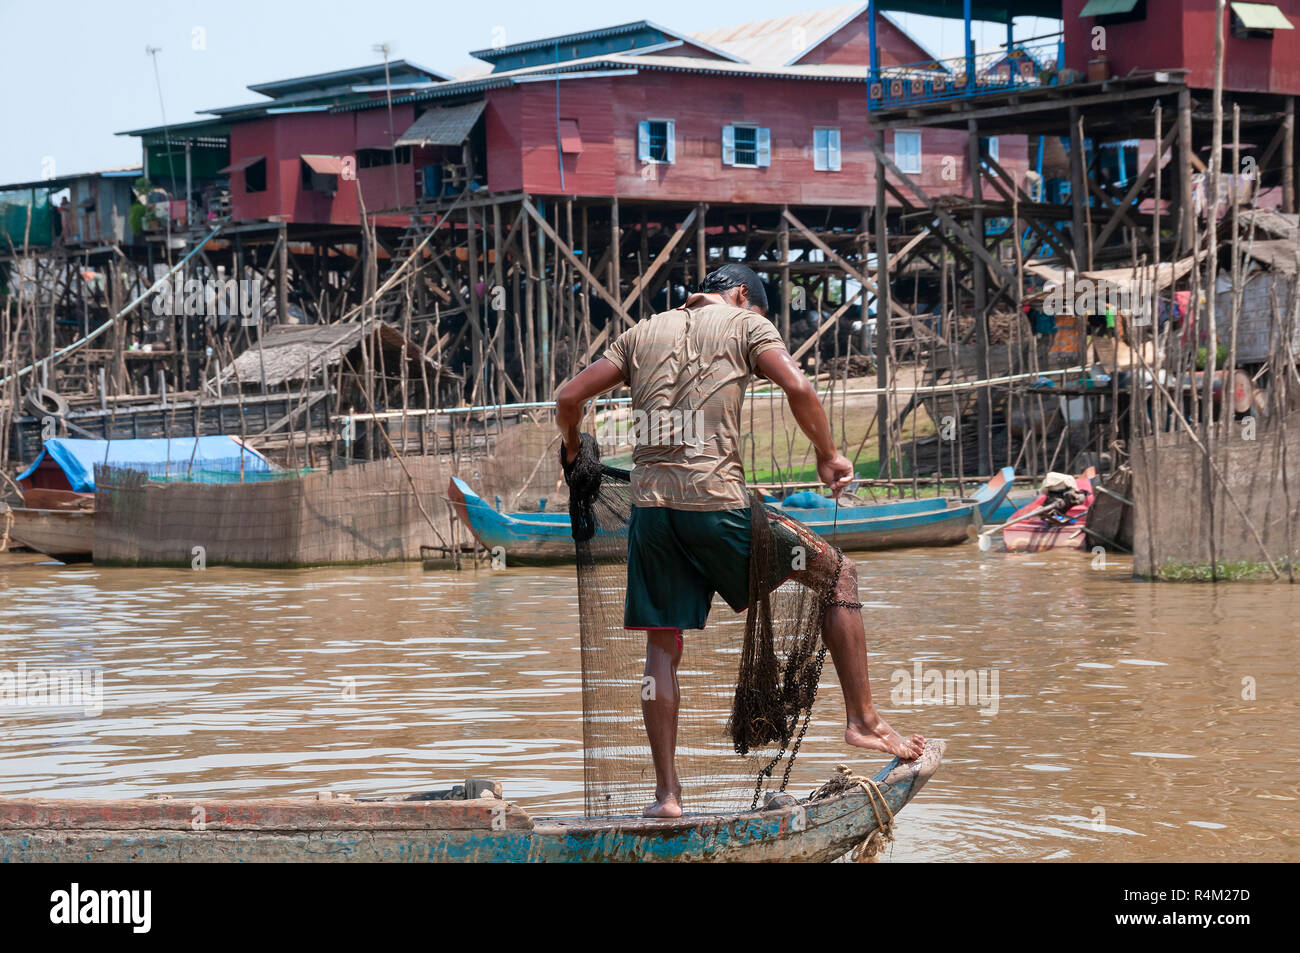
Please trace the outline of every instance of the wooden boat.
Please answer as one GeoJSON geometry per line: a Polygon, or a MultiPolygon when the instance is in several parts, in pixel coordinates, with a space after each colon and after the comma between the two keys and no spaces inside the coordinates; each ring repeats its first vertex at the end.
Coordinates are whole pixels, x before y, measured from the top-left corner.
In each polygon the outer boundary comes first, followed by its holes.
{"type": "MultiPolygon", "coordinates": [[[[1005,467],[970,498],[962,499],[938,497],[879,504],[817,508],[790,507],[782,509],[840,548],[847,551],[875,550],[919,546],[953,545],[968,539],[968,526],[986,523],[1001,505],[1014,480],[1014,469],[1005,467]]],[[[508,561],[572,561],[575,555],[568,512],[500,513],[479,497],[465,482],[453,476],[447,495],[458,517],[488,551],[503,550],[508,561]]]]}
{"type": "MultiPolygon", "coordinates": [[[[1085,501],[1071,508],[1062,516],[1037,517],[1006,526],[1002,531],[1003,540],[1008,552],[1038,552],[1051,549],[1084,549],[1089,547],[1088,536],[1085,530],[1085,520],[1095,498],[1092,483],[1096,476],[1096,469],[1090,467],[1076,478],[1076,487],[1087,495],[1085,501]]],[[[1047,497],[1041,494],[1010,517],[1012,521],[1043,506],[1047,497]]]]}
{"type": "MultiPolygon", "coordinates": [[[[0,798],[0,860],[36,862],[238,862],[627,862],[826,861],[839,857],[865,841],[887,817],[879,800],[858,785],[819,801],[777,797],[764,810],[727,814],[688,814],[679,819],[532,817],[515,803],[499,799],[499,786],[472,781],[460,789],[401,798],[371,799],[322,795],[314,798],[70,800],[0,798]]],[[[912,762],[892,761],[872,778],[893,816],[909,802],[938,768],[945,747],[942,741],[929,741],[921,757],[912,762]]]]}
{"type": "Polygon", "coordinates": [[[1028,505],[1037,496],[1032,491],[1028,493],[1020,493],[1008,494],[999,507],[984,521],[986,525],[992,525],[1001,524],[1009,521],[1015,513],[1028,505]]]}
{"type": "Polygon", "coordinates": [[[1100,545],[1110,550],[1132,554],[1133,547],[1135,507],[1132,498],[1133,475],[1130,467],[1126,463],[1104,479],[1092,480],[1095,498],[1086,516],[1086,530],[1090,546],[1100,545]]]}
{"type": "Polygon", "coordinates": [[[64,562],[86,561],[92,558],[94,535],[94,510],[46,509],[13,506],[9,511],[12,516],[12,526],[9,533],[11,541],[64,562]]]}

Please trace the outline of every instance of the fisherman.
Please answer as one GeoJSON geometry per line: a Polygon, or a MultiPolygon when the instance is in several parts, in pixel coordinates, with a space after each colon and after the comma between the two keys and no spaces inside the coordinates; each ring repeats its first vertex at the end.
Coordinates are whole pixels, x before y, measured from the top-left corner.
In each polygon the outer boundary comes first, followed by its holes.
{"type": "MultiPolygon", "coordinates": [[[[740,451],[742,405],[750,377],[757,375],[782,388],[798,425],[815,448],[818,477],[837,497],[854,477],[852,463],[840,453],[815,388],[799,369],[767,315],[767,295],[756,273],[743,265],[728,263],[715,270],[680,307],[651,316],[622,333],[598,359],[561,387],[555,397],[566,462],[577,460],[581,439],[579,428],[586,402],[622,384],[630,387],[633,417],[642,431],[634,444],[624,626],[648,633],[645,672],[657,689],[641,704],[656,776],[655,800],[643,813],[649,817],[680,817],[682,792],[675,765],[679,702],[676,672],[683,652],[682,630],[704,628],[715,591],[738,613],[749,605],[750,503],[740,451]]],[[[839,678],[846,706],[846,743],[911,760],[921,755],[926,741],[921,735],[901,736],[881,716],[872,702],[855,564],[801,525],[773,518],[773,532],[788,552],[806,553],[806,563],[785,576],[805,583],[834,582],[834,599],[823,622],[823,637],[839,678]]]]}

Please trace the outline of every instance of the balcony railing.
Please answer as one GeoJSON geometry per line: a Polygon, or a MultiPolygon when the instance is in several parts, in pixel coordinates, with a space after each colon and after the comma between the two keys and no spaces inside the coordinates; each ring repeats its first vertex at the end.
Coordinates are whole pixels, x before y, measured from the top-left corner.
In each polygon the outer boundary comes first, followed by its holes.
{"type": "Polygon", "coordinates": [[[1016,89],[1056,84],[1061,51],[1060,40],[1050,38],[1044,41],[1013,45],[1009,53],[1004,49],[977,54],[970,58],[960,57],[881,69],[878,78],[872,77],[869,83],[869,109],[893,108],[1007,92],[1016,89]]]}

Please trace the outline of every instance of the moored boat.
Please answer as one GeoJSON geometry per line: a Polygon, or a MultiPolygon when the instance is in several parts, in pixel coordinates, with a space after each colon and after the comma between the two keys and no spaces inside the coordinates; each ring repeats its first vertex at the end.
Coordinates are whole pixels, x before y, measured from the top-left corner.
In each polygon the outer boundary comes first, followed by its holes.
{"type": "Polygon", "coordinates": [[[233,436],[211,436],[195,438],[153,438],[108,440],[53,437],[43,443],[40,454],[15,480],[23,492],[25,506],[12,508],[13,524],[9,537],[21,545],[64,562],[91,561],[95,535],[95,466],[101,464],[142,471],[161,477],[186,473],[220,472],[263,473],[272,470],[270,462],[233,436]]]}
{"type": "Polygon", "coordinates": [[[888,825],[934,773],[943,758],[944,742],[931,740],[915,762],[892,761],[866,783],[846,777],[838,792],[818,799],[773,798],[765,809],[744,812],[688,814],[672,821],[637,817],[533,817],[515,803],[501,799],[492,785],[472,781],[458,791],[375,799],[327,796],[312,798],[67,800],[0,798],[0,860],[35,862],[332,862],[631,862],[828,861],[849,852],[888,825]]]}
{"type": "MultiPolygon", "coordinates": [[[[970,525],[987,523],[1002,504],[1014,480],[1014,470],[1006,466],[970,498],[937,497],[878,504],[780,508],[844,551],[951,545],[966,541],[970,525]]],[[[566,512],[500,513],[479,497],[467,483],[453,476],[447,494],[457,516],[485,549],[504,551],[507,561],[572,561],[575,557],[569,516],[566,512]]]]}
{"type": "Polygon", "coordinates": [[[1016,512],[1002,531],[1003,540],[1008,552],[1038,552],[1051,549],[1083,549],[1088,547],[1088,535],[1085,529],[1087,515],[1095,497],[1092,483],[1096,476],[1096,469],[1091,467],[1075,478],[1075,486],[1083,497],[1082,501],[1066,508],[1064,512],[1044,514],[1025,519],[1027,515],[1044,507],[1048,500],[1048,494],[1042,493],[1016,512]]]}
{"type": "Polygon", "coordinates": [[[23,507],[12,507],[9,512],[12,518],[12,525],[8,535],[13,542],[63,562],[86,561],[92,559],[94,536],[94,510],[50,509],[23,507]]]}

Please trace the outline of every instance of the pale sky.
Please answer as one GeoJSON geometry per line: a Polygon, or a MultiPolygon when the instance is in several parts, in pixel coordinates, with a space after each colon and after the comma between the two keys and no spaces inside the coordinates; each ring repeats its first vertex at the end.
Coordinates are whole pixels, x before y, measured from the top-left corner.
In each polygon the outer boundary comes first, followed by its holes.
{"type": "MultiPolygon", "coordinates": [[[[371,46],[388,41],[394,58],[403,58],[448,74],[476,63],[467,51],[492,46],[496,34],[507,44],[643,19],[686,33],[838,5],[810,0],[611,0],[545,4],[530,0],[487,0],[483,2],[318,0],[307,4],[265,0],[196,0],[39,3],[31,0],[0,0],[0,38],[4,38],[5,90],[0,102],[0,184],[78,172],[140,164],[138,139],[113,135],[122,130],[162,124],[164,107],[169,124],[199,119],[198,110],[260,100],[246,85],[380,62],[371,46]],[[162,106],[147,45],[162,48],[157,57],[162,90],[162,106]]],[[[961,22],[896,14],[918,40],[938,56],[960,55],[961,22]]],[[[1017,21],[1017,37],[1036,36],[1059,28],[1059,21],[1024,18],[1017,21]]],[[[1005,40],[1005,27],[988,23],[977,28],[977,48],[987,48],[1005,40]]],[[[959,19],[961,2],[953,3],[959,19]]]]}

